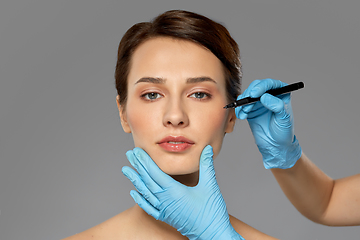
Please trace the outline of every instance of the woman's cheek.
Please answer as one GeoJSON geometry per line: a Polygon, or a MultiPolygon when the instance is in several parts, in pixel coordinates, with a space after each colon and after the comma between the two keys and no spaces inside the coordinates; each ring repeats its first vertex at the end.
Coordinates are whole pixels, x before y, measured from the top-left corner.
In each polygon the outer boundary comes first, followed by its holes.
{"type": "Polygon", "coordinates": [[[219,131],[224,131],[224,126],[225,128],[226,121],[228,114],[226,110],[222,108],[220,104],[215,104],[217,105],[207,106],[205,108],[199,111],[202,116],[203,122],[211,132],[217,133],[219,131]]]}
{"type": "Polygon", "coordinates": [[[209,114],[207,124],[207,132],[212,133],[209,137],[209,144],[213,147],[214,155],[214,159],[216,158],[220,151],[223,141],[225,135],[225,131],[227,122],[228,115],[228,111],[225,110],[221,108],[219,110],[215,110],[210,113],[209,114]]]}
{"type": "Polygon", "coordinates": [[[138,127],[142,125],[141,111],[137,111],[136,109],[129,109],[128,107],[127,112],[127,117],[128,123],[131,129],[132,133],[133,134],[137,132],[138,127]]]}
{"type": "Polygon", "coordinates": [[[225,123],[226,125],[227,115],[228,115],[226,110],[222,110],[218,111],[218,112],[214,114],[214,120],[213,118],[214,122],[213,120],[214,128],[217,129],[222,129],[224,132],[225,123]]]}
{"type": "Polygon", "coordinates": [[[135,146],[136,147],[146,148],[150,144],[156,141],[156,137],[158,136],[159,128],[162,123],[161,117],[160,119],[161,114],[158,109],[156,109],[155,105],[151,104],[141,104],[132,109],[128,109],[128,121],[132,134],[135,146]]]}

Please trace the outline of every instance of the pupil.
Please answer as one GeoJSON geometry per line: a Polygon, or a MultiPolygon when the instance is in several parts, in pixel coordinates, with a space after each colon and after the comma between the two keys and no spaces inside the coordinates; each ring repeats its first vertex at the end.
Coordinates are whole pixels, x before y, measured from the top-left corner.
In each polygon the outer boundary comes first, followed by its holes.
{"type": "Polygon", "coordinates": [[[156,99],[157,93],[150,93],[149,95],[149,99],[156,99]]]}
{"type": "Polygon", "coordinates": [[[196,94],[197,99],[198,98],[202,98],[204,93],[199,92],[197,93],[196,94]]]}

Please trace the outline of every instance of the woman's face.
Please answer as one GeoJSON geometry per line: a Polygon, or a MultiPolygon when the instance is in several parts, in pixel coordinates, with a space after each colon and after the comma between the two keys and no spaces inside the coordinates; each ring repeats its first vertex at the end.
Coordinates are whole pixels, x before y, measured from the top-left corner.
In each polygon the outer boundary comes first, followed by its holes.
{"type": "Polygon", "coordinates": [[[218,155],[225,134],[233,130],[236,118],[233,109],[226,110],[222,108],[228,103],[226,96],[225,78],[222,63],[212,52],[192,42],[164,37],[159,37],[148,40],[139,46],[133,54],[128,77],[128,97],[125,109],[118,104],[122,124],[124,131],[132,134],[135,146],[144,149],[161,169],[169,175],[182,175],[198,172],[200,155],[205,145],[212,145],[214,152],[214,158],[218,155]]]}

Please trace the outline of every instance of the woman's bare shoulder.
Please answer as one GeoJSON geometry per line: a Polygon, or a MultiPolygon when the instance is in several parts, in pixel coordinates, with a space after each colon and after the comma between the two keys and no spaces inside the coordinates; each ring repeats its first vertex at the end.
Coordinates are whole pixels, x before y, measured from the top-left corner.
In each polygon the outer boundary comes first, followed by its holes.
{"type": "Polygon", "coordinates": [[[72,236],[68,237],[62,240],[86,240],[90,239],[94,240],[101,239],[131,239],[132,233],[136,232],[136,224],[133,223],[136,221],[133,207],[122,212],[107,220],[102,223],[84,231],[85,232],[78,233],[72,236]]]}
{"type": "Polygon", "coordinates": [[[234,228],[240,235],[246,239],[258,239],[275,240],[276,238],[270,236],[252,227],[247,224],[236,218],[231,215],[229,215],[231,224],[234,228]]]}

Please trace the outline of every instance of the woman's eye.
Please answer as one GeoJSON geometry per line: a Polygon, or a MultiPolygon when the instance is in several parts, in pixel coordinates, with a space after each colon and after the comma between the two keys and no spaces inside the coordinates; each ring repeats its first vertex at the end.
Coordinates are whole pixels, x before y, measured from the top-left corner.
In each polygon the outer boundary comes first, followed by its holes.
{"type": "Polygon", "coordinates": [[[141,96],[141,97],[146,99],[147,100],[155,100],[161,97],[162,96],[158,93],[154,92],[149,92],[151,93],[146,93],[141,96]]]}
{"type": "Polygon", "coordinates": [[[211,95],[203,92],[197,92],[192,94],[191,93],[190,97],[194,97],[194,98],[202,100],[203,99],[211,97],[209,96],[211,95]]]}

